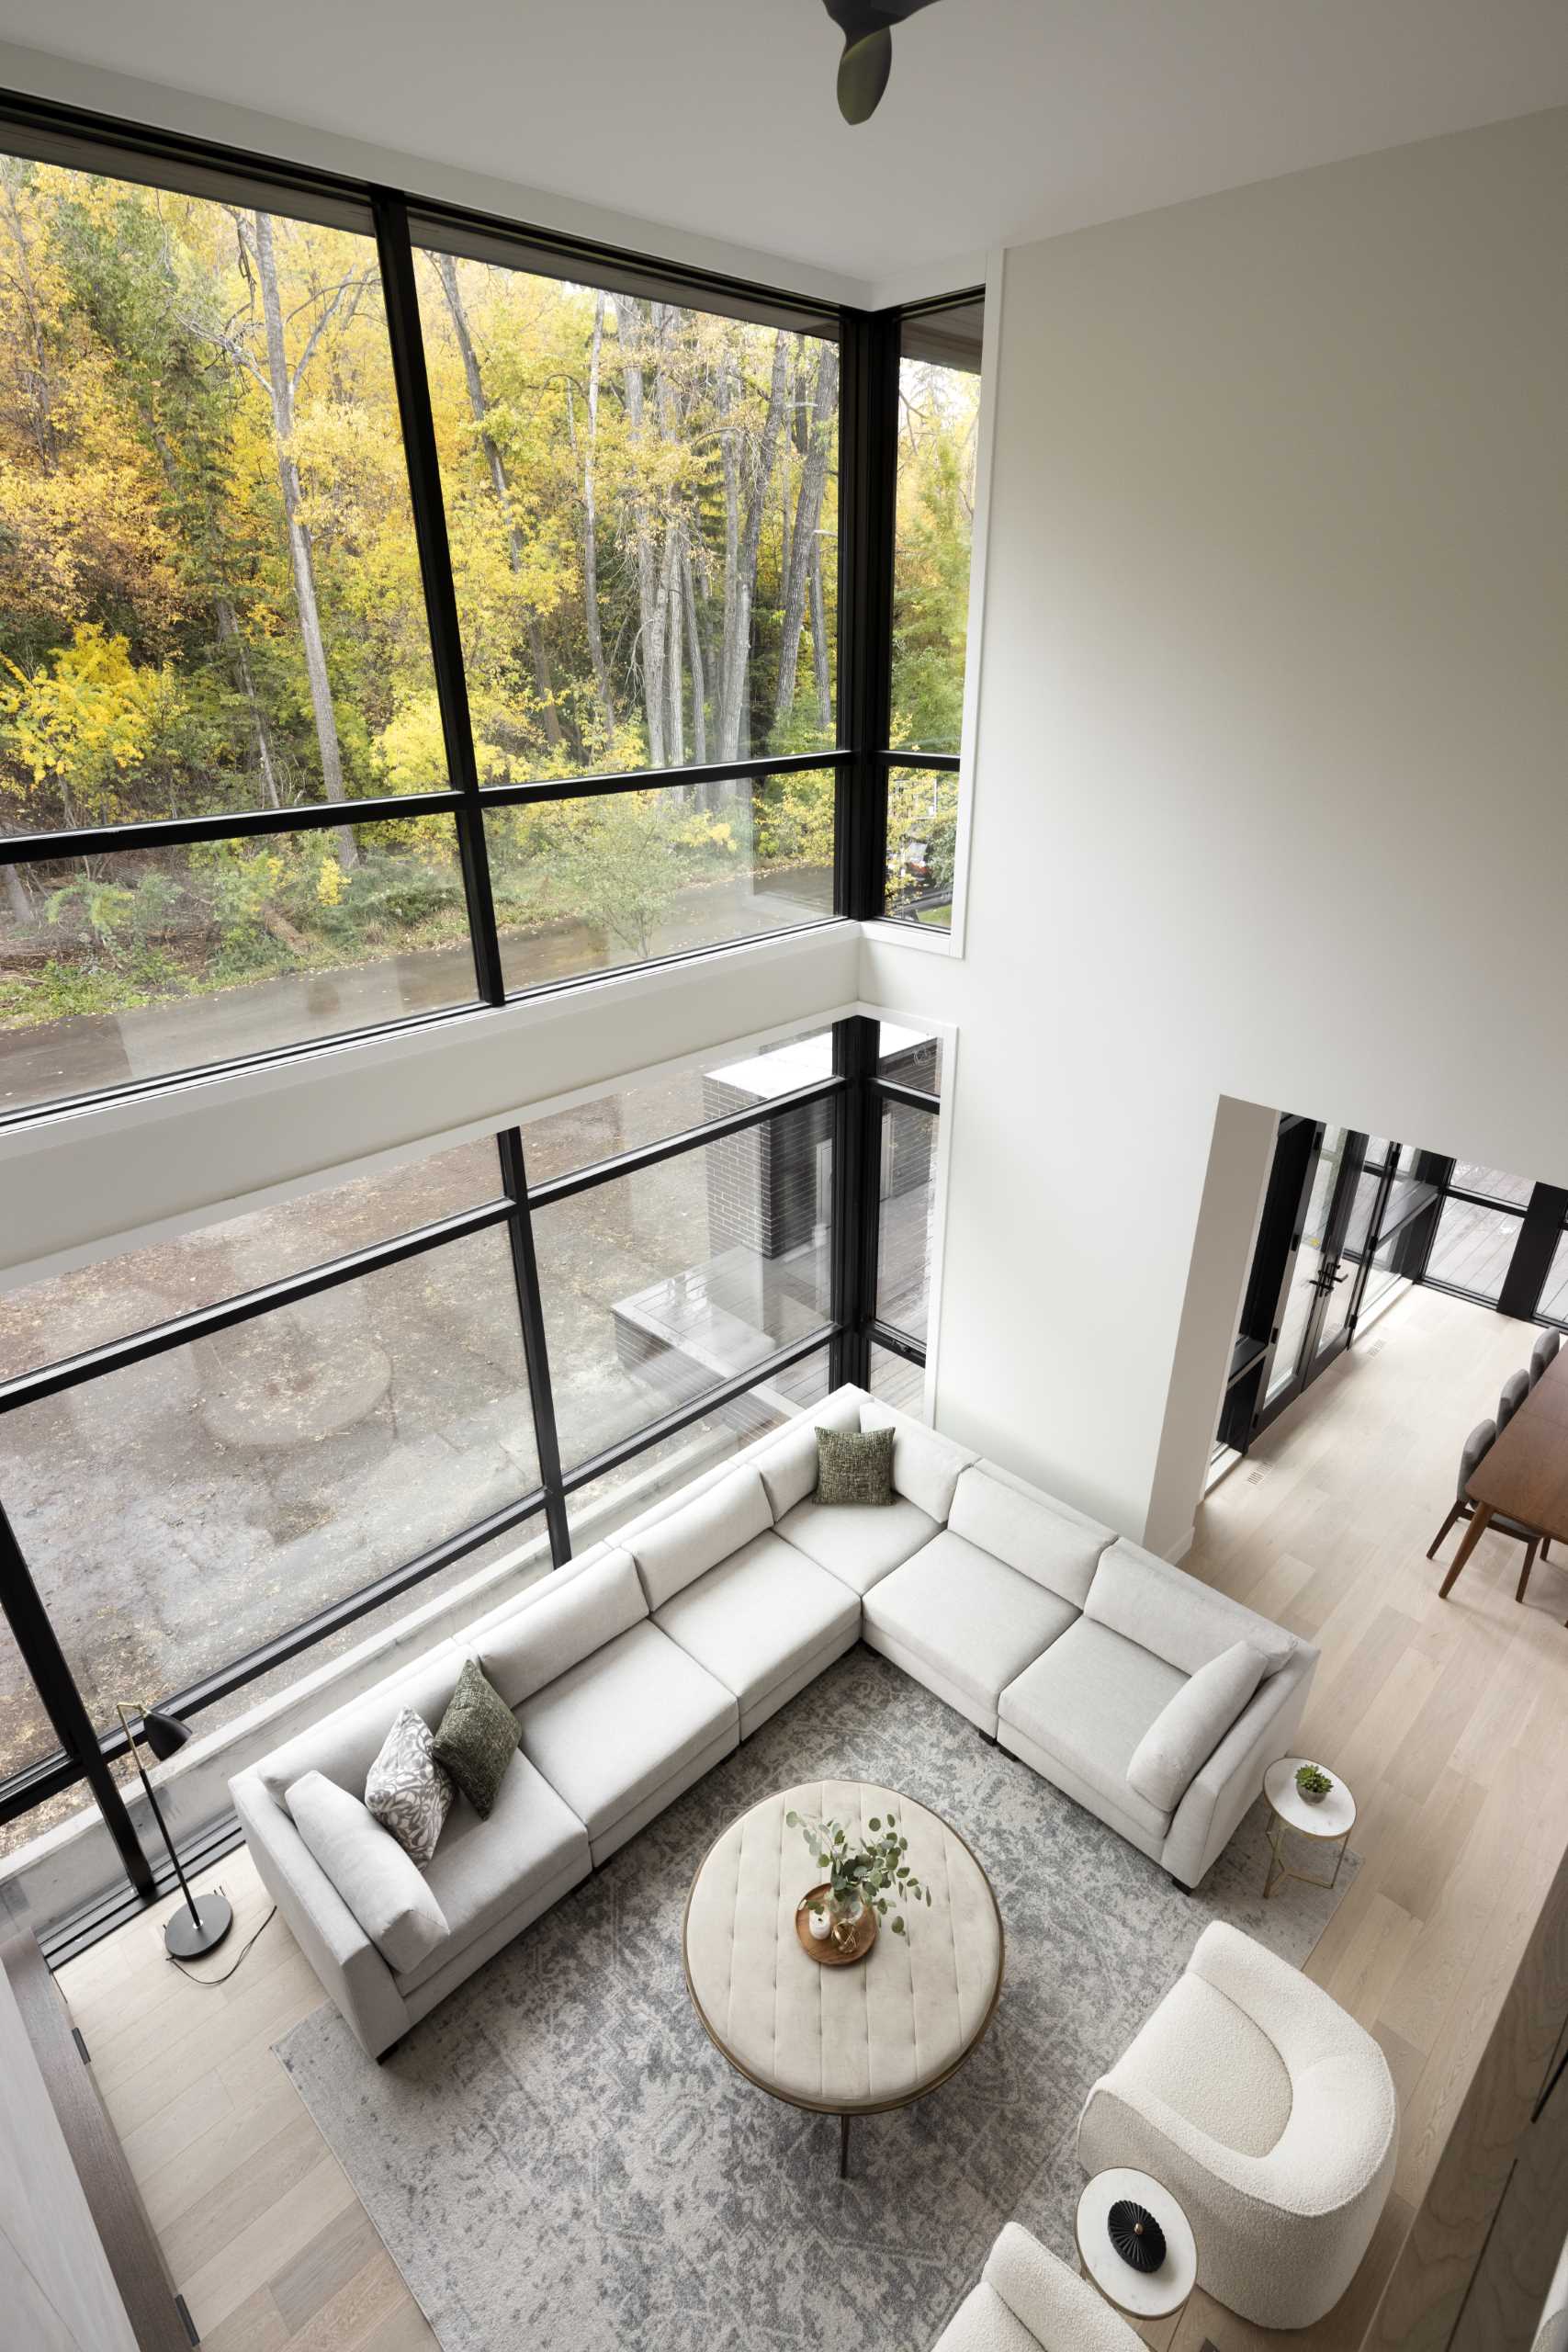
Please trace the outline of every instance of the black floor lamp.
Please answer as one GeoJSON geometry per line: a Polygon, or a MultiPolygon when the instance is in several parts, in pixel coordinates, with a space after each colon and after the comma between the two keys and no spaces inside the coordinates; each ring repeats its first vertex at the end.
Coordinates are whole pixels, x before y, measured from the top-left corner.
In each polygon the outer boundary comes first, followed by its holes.
{"type": "MultiPolygon", "coordinates": [[[[164,1843],[187,1909],[172,1914],[165,1929],[165,1948],[171,1957],[183,1960],[203,1956],[221,1943],[232,1925],[232,1907],[220,1892],[209,1893],[198,1899],[192,1893],[150,1781],[124,1704],[117,1702],[117,1710],[154,1818],[164,1843]]],[[[142,1705],[140,1709],[143,1736],[156,1761],[166,1761],[193,1736],[189,1726],[172,1713],[142,1705]]]]}

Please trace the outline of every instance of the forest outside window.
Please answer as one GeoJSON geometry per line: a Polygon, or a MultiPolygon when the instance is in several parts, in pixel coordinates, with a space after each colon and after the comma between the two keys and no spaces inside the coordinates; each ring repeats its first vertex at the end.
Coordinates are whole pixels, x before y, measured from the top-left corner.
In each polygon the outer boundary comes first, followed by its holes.
{"type": "Polygon", "coordinates": [[[951,927],[976,496],[984,300],[974,294],[904,317],[900,338],[889,722],[887,741],[896,758],[887,783],[886,900],[890,916],[939,929],[951,927]]]}
{"type": "MultiPolygon", "coordinates": [[[[839,351],[829,337],[447,252],[419,252],[419,300],[479,776],[485,785],[601,771],[631,772],[818,750],[836,743],[839,351]]],[[[433,751],[440,740],[433,704],[426,717],[433,751]]]]}

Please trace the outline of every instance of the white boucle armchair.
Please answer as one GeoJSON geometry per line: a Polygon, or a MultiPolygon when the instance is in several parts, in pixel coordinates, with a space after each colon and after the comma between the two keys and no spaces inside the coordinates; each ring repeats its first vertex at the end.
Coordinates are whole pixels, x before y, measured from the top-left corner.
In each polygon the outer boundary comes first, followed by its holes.
{"type": "Polygon", "coordinates": [[[1387,2064],[1376,2041],[1324,1991],[1252,1939],[1218,1921],[1204,1929],[1181,1976],[1111,2071],[1093,2085],[1080,2120],[1077,2153],[1088,2173],[1122,2165],[1148,2171],[1181,2200],[1198,2242],[1198,2280],[1219,2302],[1261,2326],[1298,2329],[1313,2324],[1337,2303],[1362,2260],[1391,2188],[1397,2151],[1397,2103],[1387,2064]]]}
{"type": "Polygon", "coordinates": [[[1142,2338],[1102,2301],[1094,2288],[1077,2277],[1017,2223],[1009,2223],[1003,2227],[987,2258],[979,2282],[959,2307],[932,2352],[1142,2352],[1142,2338]]]}

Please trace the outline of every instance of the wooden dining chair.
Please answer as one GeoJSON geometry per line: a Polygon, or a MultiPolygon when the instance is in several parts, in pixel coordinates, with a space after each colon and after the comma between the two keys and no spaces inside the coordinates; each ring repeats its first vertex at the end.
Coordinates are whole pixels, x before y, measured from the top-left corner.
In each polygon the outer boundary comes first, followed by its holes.
{"type": "MultiPolygon", "coordinates": [[[[1456,1522],[1472,1518],[1474,1507],[1466,1494],[1469,1482],[1499,1435],[1499,1422],[1489,1419],[1476,1425],[1466,1440],[1462,1449],[1456,1485],[1456,1497],[1426,1556],[1432,1560],[1456,1522]]],[[[1515,1600],[1522,1603],[1541,1540],[1538,1532],[1500,1515],[1494,1515],[1485,1532],[1501,1533],[1525,1544],[1525,1559],[1515,1600]]]]}
{"type": "Polygon", "coordinates": [[[1549,1329],[1540,1332],[1532,1349],[1529,1372],[1529,1384],[1532,1389],[1557,1355],[1560,1345],[1560,1335],[1556,1329],[1549,1329]]]}

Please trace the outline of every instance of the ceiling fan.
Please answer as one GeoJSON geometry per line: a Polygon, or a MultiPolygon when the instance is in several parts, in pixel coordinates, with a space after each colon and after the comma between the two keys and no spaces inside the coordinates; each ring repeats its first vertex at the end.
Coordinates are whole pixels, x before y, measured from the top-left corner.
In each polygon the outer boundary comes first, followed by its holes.
{"type": "Polygon", "coordinates": [[[840,110],[846,122],[855,126],[870,119],[886,88],[892,63],[891,30],[933,0],[823,0],[829,16],[845,35],[845,45],[838,70],[837,91],[840,110]]]}

